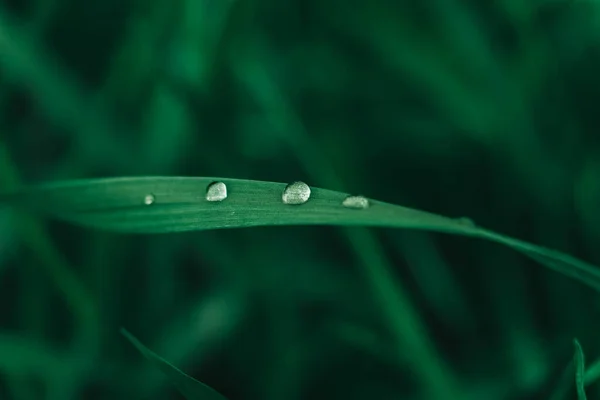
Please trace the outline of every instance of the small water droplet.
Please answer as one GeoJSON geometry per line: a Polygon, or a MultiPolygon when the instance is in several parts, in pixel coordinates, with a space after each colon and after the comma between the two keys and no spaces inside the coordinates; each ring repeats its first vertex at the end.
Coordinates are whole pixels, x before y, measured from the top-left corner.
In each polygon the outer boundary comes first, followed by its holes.
{"type": "Polygon", "coordinates": [[[224,182],[213,182],[207,187],[206,196],[206,200],[210,202],[217,202],[225,200],[227,197],[227,188],[224,182]]]}
{"type": "Polygon", "coordinates": [[[475,222],[471,219],[467,217],[461,217],[457,219],[457,222],[463,225],[470,227],[476,227],[476,226],[475,222]]]}
{"type": "Polygon", "coordinates": [[[347,208],[356,209],[365,209],[369,207],[370,206],[370,202],[369,201],[366,197],[362,196],[355,196],[351,195],[351,196],[346,197],[342,203],[343,206],[347,208]]]}
{"type": "Polygon", "coordinates": [[[311,194],[311,189],[306,183],[299,181],[288,184],[282,194],[282,199],[283,203],[293,205],[297,205],[306,203],[309,199],[311,194]]]}
{"type": "Polygon", "coordinates": [[[144,200],[144,204],[147,205],[152,205],[155,201],[155,196],[151,194],[149,194],[145,196],[144,200]]]}

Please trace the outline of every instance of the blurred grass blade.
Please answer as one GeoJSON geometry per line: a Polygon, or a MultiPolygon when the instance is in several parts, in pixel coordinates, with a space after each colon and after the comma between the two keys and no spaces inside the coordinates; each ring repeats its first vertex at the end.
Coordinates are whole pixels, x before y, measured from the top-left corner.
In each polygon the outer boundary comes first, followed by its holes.
{"type": "Polygon", "coordinates": [[[213,389],[199,381],[189,376],[157,355],[145,346],[130,333],[126,329],[121,329],[121,333],[151,362],[155,365],[167,376],[170,381],[187,400],[227,400],[225,397],[213,389]]]}
{"type": "Polygon", "coordinates": [[[590,367],[586,369],[585,378],[585,386],[589,386],[593,384],[600,379],[600,360],[597,360],[589,366],[590,367]]]}
{"type": "Polygon", "coordinates": [[[577,339],[574,339],[574,344],[575,350],[574,354],[575,374],[575,381],[577,393],[578,400],[588,400],[585,391],[585,360],[583,351],[581,346],[577,339]]]}
{"type": "Polygon", "coordinates": [[[485,239],[508,246],[547,267],[586,284],[600,292],[600,269],[568,255],[496,233],[462,221],[396,205],[371,200],[370,208],[359,210],[346,208],[341,205],[347,194],[324,189],[312,188],[311,198],[305,205],[293,206],[283,204],[280,195],[287,184],[259,181],[228,179],[185,177],[134,177],[68,181],[34,186],[0,197],[4,201],[25,209],[86,226],[126,233],[161,233],[199,230],[261,226],[302,225],[334,225],[403,228],[449,233],[485,239]],[[227,186],[228,197],[223,202],[210,202],[205,199],[207,186],[215,181],[223,181],[227,186]],[[149,198],[151,205],[145,204],[149,198]]]}

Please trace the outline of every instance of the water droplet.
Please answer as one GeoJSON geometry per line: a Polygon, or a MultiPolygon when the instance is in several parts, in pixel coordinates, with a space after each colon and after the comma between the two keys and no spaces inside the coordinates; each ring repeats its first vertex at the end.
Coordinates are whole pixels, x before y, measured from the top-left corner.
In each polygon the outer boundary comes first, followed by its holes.
{"type": "Polygon", "coordinates": [[[303,182],[298,181],[289,184],[286,186],[282,194],[282,199],[283,203],[293,205],[297,205],[306,203],[309,199],[311,194],[311,189],[307,184],[303,182]]]}
{"type": "Polygon", "coordinates": [[[476,226],[475,222],[471,219],[467,217],[459,217],[461,218],[457,218],[457,222],[465,226],[472,227],[476,227],[476,226]]]}
{"type": "Polygon", "coordinates": [[[347,208],[356,209],[365,209],[369,207],[370,206],[370,202],[369,201],[366,197],[362,196],[351,196],[353,195],[346,197],[342,203],[343,206],[347,208]]]}
{"type": "Polygon", "coordinates": [[[213,182],[207,187],[206,196],[206,200],[210,202],[217,202],[225,200],[227,197],[227,188],[224,182],[213,182]]]}
{"type": "Polygon", "coordinates": [[[149,194],[145,196],[144,200],[144,204],[147,205],[152,205],[155,201],[155,196],[151,194],[149,194]]]}

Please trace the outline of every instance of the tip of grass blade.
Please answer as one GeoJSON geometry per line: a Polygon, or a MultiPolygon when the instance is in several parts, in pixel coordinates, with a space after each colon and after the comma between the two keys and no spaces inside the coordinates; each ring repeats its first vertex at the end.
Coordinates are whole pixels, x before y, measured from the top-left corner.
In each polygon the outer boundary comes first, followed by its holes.
{"type": "Polygon", "coordinates": [[[585,360],[583,351],[578,339],[573,339],[574,347],[575,380],[578,400],[588,400],[585,392],[585,360]]]}
{"type": "Polygon", "coordinates": [[[124,328],[120,329],[121,334],[131,342],[138,351],[165,374],[169,380],[187,400],[226,400],[228,399],[207,385],[191,377],[159,356],[143,345],[140,341],[124,328]]]}

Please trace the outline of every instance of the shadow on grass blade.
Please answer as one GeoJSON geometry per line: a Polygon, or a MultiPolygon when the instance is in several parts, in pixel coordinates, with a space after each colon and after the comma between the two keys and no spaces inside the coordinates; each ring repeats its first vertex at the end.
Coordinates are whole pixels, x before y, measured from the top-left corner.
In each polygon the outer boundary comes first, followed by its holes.
{"type": "Polygon", "coordinates": [[[189,376],[156,354],[146,347],[128,331],[122,328],[121,332],[147,359],[161,370],[166,375],[169,380],[187,400],[227,400],[227,398],[208,386],[197,380],[189,376]]]}
{"type": "Polygon", "coordinates": [[[284,204],[281,196],[287,184],[261,181],[199,177],[133,177],[67,181],[34,186],[12,193],[0,195],[0,201],[31,211],[84,226],[124,233],[162,233],[245,227],[295,225],[326,225],[379,227],[413,229],[454,234],[484,239],[508,246],[547,267],[581,282],[600,292],[600,269],[568,255],[490,231],[464,221],[369,199],[367,208],[356,209],[343,206],[349,194],[318,188],[310,188],[310,197],[305,204],[297,205],[284,204]],[[226,188],[228,195],[218,202],[207,200],[207,191],[213,182],[221,182],[226,188]]]}

